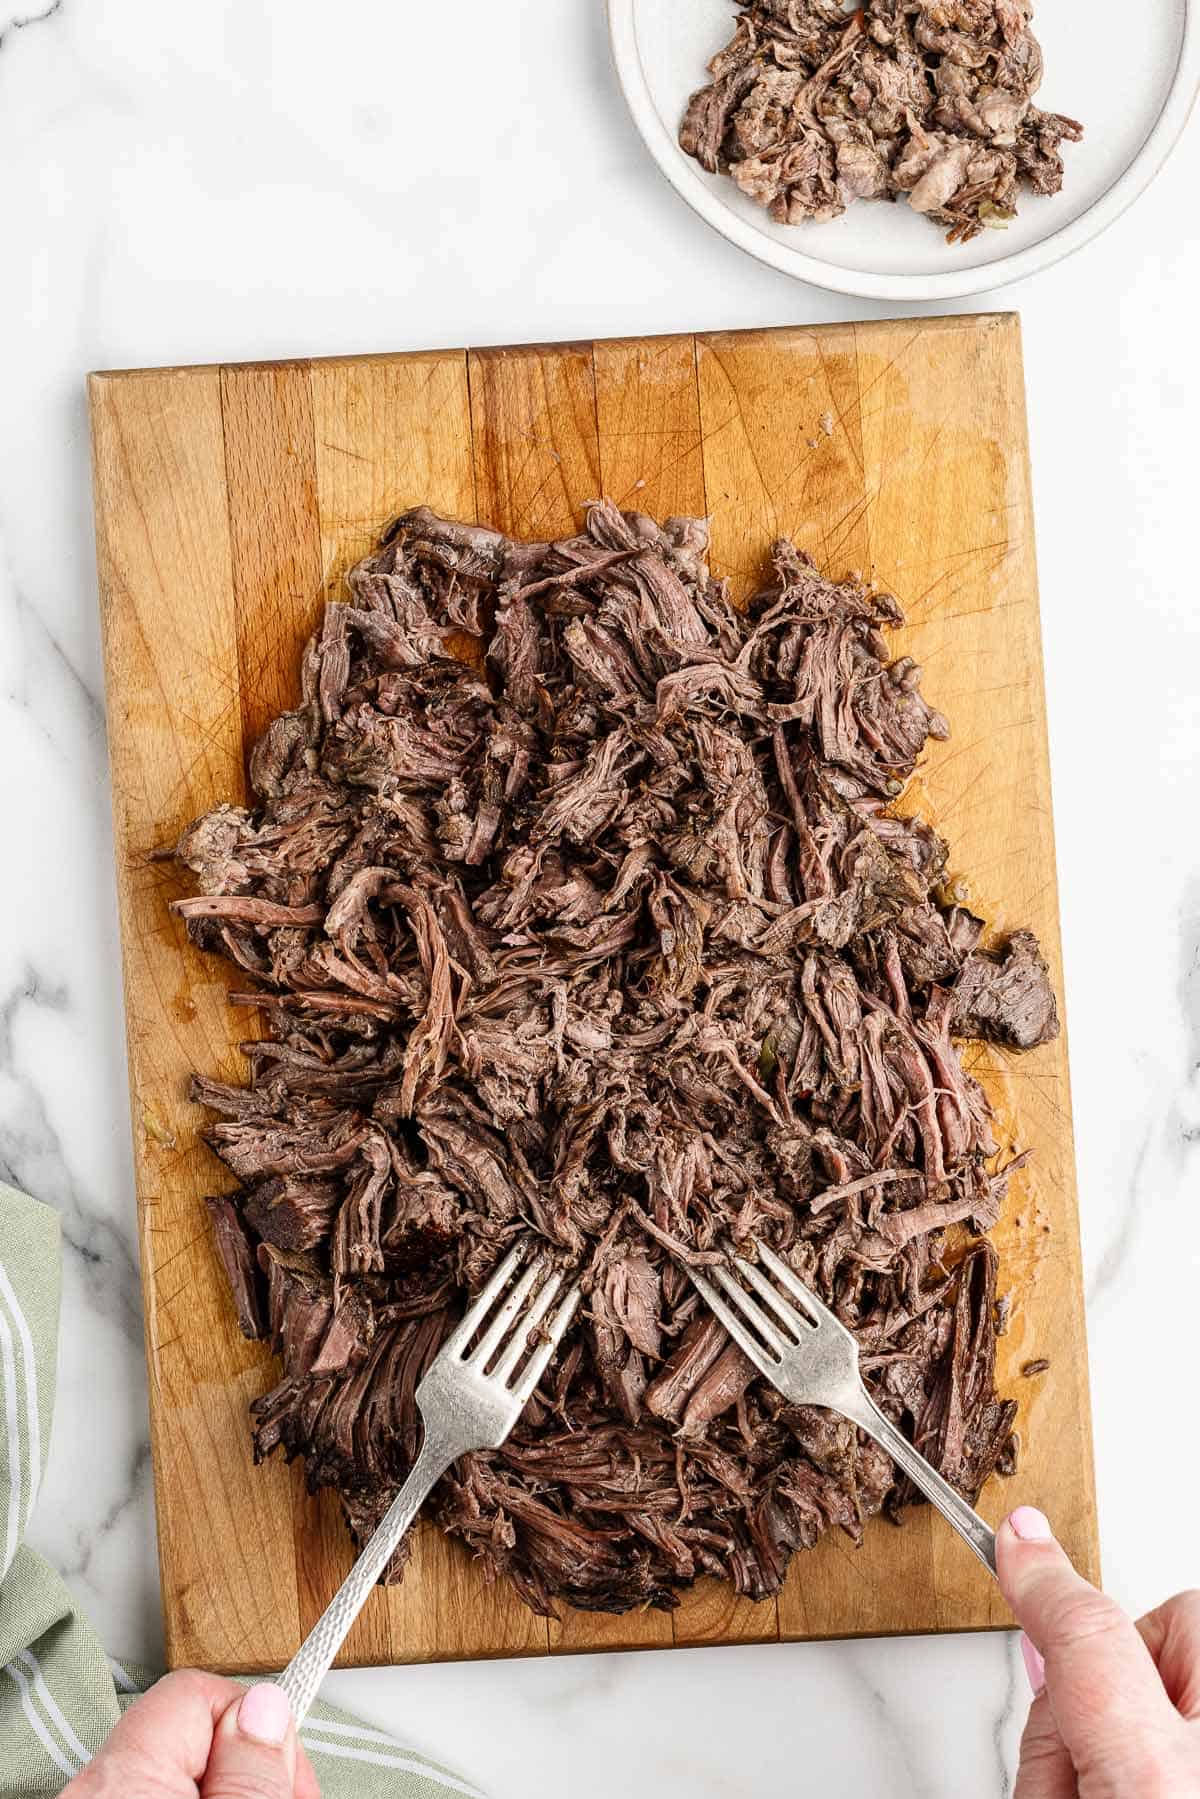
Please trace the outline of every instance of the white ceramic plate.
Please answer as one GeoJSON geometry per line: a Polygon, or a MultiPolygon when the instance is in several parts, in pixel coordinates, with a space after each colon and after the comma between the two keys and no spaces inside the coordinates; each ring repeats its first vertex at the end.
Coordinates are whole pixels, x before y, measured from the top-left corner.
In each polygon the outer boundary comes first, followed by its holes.
{"type": "Polygon", "coordinates": [[[1166,158],[1186,121],[1200,77],[1200,0],[1038,0],[1033,24],[1045,52],[1046,73],[1038,103],[1084,121],[1084,141],[1063,146],[1066,175],[1063,191],[1055,197],[1021,196],[1019,216],[1006,230],[987,230],[966,245],[947,246],[940,230],[902,204],[859,202],[834,222],[789,227],[775,224],[725,176],[709,175],[678,147],[678,128],[690,94],[707,81],[706,62],[730,38],[736,14],[732,0],[608,0],[610,34],[619,78],[639,131],[655,160],[682,198],[725,238],[779,270],[832,290],[898,301],[950,299],[989,290],[1048,266],[1095,237],[1139,195],[1166,158]]]}

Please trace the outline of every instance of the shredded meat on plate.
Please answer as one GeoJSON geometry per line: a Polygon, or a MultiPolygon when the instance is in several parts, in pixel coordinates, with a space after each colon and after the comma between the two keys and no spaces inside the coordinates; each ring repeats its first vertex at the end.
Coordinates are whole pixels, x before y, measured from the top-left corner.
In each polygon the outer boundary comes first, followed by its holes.
{"type": "Polygon", "coordinates": [[[982,923],[941,890],[947,848],[927,824],[891,809],[929,736],[947,736],[908,659],[890,662],[882,630],[901,621],[893,598],[826,580],[790,541],[775,543],[768,587],[743,614],[708,570],[703,523],[622,513],[603,501],[568,541],[524,544],[417,509],[396,520],[305,650],[301,704],[271,724],[250,758],[254,810],[224,804],[190,827],[177,849],[201,892],[176,904],[194,940],[244,971],[268,1034],[245,1044],[246,1086],[197,1077],[193,1096],[218,1116],[206,1139],[241,1184],[210,1207],[243,1332],[273,1342],[283,1377],[253,1408],[257,1452],[304,1456],[311,1487],[336,1486],[358,1538],[372,1527],[413,1460],[420,1437],[413,1389],[456,1317],[514,1238],[529,1232],[586,1277],[583,1318],[504,1449],[462,1460],[434,1495],[435,1514],[535,1609],[668,1607],[699,1574],[718,1574],[755,1599],[777,1591],[792,1553],[836,1525],[858,1542],[867,1518],[912,1499],[883,1452],[836,1415],[783,1403],[706,1312],[680,1265],[713,1260],[722,1237],[767,1239],[854,1329],[875,1398],[963,1492],[1011,1462],[1014,1407],[995,1393],[996,1255],[986,1238],[1006,1191],[983,1091],[961,1064],[953,1039],[967,1033],[1025,1049],[1058,1030],[1045,964],[1029,934],[980,950],[982,923]],[[948,1226],[974,1232],[963,1259],[943,1258],[948,1226]]]}
{"type": "Polygon", "coordinates": [[[711,83],[692,96],[680,132],[680,146],[710,172],[724,171],[779,224],[831,220],[858,199],[900,199],[945,228],[950,242],[967,241],[985,227],[1003,227],[1016,215],[1018,191],[1057,194],[1064,178],[1059,145],[1083,136],[1077,121],[1033,105],[1043,74],[1042,50],[1030,27],[1031,0],[871,0],[848,16],[841,0],[742,0],[733,40],[710,61],[711,83]]]}

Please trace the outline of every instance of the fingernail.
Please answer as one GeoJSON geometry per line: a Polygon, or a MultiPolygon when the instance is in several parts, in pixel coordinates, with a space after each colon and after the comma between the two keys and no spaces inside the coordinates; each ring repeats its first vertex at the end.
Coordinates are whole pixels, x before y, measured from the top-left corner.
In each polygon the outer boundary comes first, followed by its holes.
{"type": "Polygon", "coordinates": [[[1026,1635],[1022,1634],[1019,1639],[1021,1652],[1031,1689],[1036,1698],[1045,1688],[1045,1666],[1043,1657],[1026,1635]]]}
{"type": "Polygon", "coordinates": [[[263,1744],[278,1746],[284,1742],[292,1719],[291,1706],[287,1695],[280,1686],[265,1681],[249,1688],[239,1705],[237,1717],[238,1727],[243,1734],[263,1744]]]}
{"type": "Polygon", "coordinates": [[[1048,1541],[1053,1539],[1053,1532],[1048,1519],[1039,1509],[1028,1506],[1019,1506],[1010,1515],[1008,1521],[1017,1537],[1026,1541],[1048,1541]]]}

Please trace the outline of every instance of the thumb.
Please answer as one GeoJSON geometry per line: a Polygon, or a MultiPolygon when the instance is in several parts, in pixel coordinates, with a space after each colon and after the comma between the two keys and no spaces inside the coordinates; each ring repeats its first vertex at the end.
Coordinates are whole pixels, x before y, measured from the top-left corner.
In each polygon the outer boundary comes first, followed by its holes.
{"type": "Polygon", "coordinates": [[[206,1770],[200,1784],[201,1799],[293,1799],[297,1750],[295,1729],[288,1697],[280,1687],[269,1682],[254,1685],[227,1707],[216,1725],[206,1770]]]}
{"type": "MultiPolygon", "coordinates": [[[[1042,1513],[1030,1507],[1019,1507],[997,1531],[997,1567],[1001,1590],[1044,1664],[1045,1689],[1058,1730],[1080,1773],[1095,1760],[1119,1763],[1129,1747],[1158,1733],[1169,1734],[1176,1720],[1151,1657],[1134,1624],[1117,1605],[1076,1573],[1042,1513]]],[[[1036,1682],[1036,1658],[1026,1657],[1032,1676],[1036,1682]]]]}

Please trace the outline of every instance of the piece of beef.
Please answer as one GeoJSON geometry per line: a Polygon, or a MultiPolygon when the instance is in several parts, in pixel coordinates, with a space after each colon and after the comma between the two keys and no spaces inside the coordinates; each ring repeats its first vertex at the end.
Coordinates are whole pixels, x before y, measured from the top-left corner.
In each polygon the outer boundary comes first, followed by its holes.
{"type": "Polygon", "coordinates": [[[1060,1028],[1055,997],[1050,981],[1049,970],[1035,937],[1027,931],[1016,931],[1008,939],[1000,953],[977,950],[967,957],[954,990],[953,1030],[961,1037],[985,1038],[1014,1049],[1027,1050],[1056,1038],[1060,1028]]]}
{"type": "Polygon", "coordinates": [[[677,1423],[681,1422],[693,1392],[720,1357],[727,1344],[725,1332],[717,1320],[706,1312],[694,1321],[676,1352],[647,1391],[645,1399],[647,1409],[662,1419],[677,1423]]]}
{"type": "Polygon", "coordinates": [[[264,1335],[264,1325],[253,1246],[244,1221],[234,1201],[229,1196],[207,1196],[205,1201],[212,1222],[215,1242],[233,1297],[239,1326],[244,1336],[254,1340],[264,1335]]]}
{"type": "MultiPolygon", "coordinates": [[[[250,761],[255,810],[221,807],[186,831],[178,852],[202,891],[176,908],[193,940],[242,971],[266,1034],[245,1042],[246,1084],[196,1076],[192,1096],[215,1115],[206,1140],[241,1182],[241,1192],[209,1203],[243,1330],[270,1338],[282,1375],[252,1407],[255,1455],[302,1456],[309,1487],[335,1487],[360,1542],[380,1516],[419,1452],[416,1386],[457,1317],[513,1241],[529,1234],[585,1284],[581,1322],[501,1451],[466,1458],[440,1486],[428,1509],[537,1609],[673,1607],[682,1588],[713,1574],[757,1600],[778,1592],[791,1557],[835,1527],[857,1543],[868,1520],[913,1498],[882,1451],[830,1415],[784,1405],[704,1307],[684,1271],[720,1260],[725,1240],[770,1242],[855,1331],[875,1398],[964,1491],[1013,1462],[1012,1407],[995,1395],[996,1269],[985,1246],[954,1265],[948,1233],[990,1228],[1019,1157],[998,1168],[985,1095],[960,1062],[953,1034],[986,1032],[1013,1046],[1042,1040],[1055,1019],[1043,962],[1024,932],[1000,956],[977,948],[984,926],[943,887],[948,848],[926,823],[891,809],[929,740],[947,735],[910,659],[889,662],[885,632],[901,620],[892,597],[824,577],[794,544],[776,543],[764,591],[741,613],[708,567],[702,521],[652,519],[598,502],[576,536],[529,545],[416,508],[349,577],[353,605],[331,604],[303,659],[301,704],[271,725],[250,761]]],[[[861,54],[836,0],[762,4],[756,17],[788,75],[861,54]]],[[[868,90],[868,109],[901,108],[904,86],[868,90]]]]}
{"type": "Polygon", "coordinates": [[[297,1176],[264,1180],[248,1190],[243,1205],[243,1215],[260,1239],[286,1251],[304,1251],[314,1249],[328,1237],[333,1212],[340,1202],[341,1188],[331,1180],[306,1180],[297,1176]]]}

